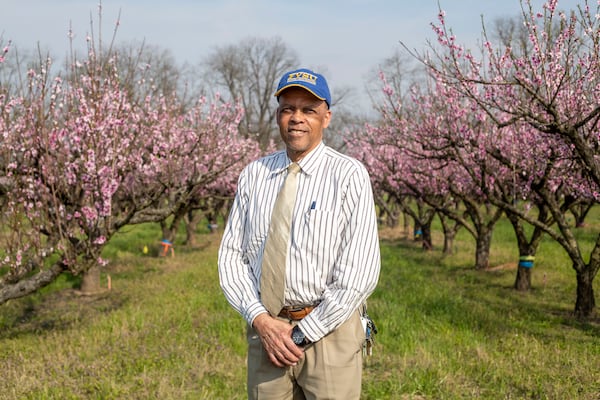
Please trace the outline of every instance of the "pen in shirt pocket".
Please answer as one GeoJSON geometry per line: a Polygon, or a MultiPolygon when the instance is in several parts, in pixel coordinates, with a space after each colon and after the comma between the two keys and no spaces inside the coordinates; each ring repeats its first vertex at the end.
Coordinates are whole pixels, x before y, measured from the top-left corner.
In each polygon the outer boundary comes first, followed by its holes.
{"type": "Polygon", "coordinates": [[[312,201],[310,208],[310,212],[311,211],[315,210],[316,206],[316,201],[312,201]]]}

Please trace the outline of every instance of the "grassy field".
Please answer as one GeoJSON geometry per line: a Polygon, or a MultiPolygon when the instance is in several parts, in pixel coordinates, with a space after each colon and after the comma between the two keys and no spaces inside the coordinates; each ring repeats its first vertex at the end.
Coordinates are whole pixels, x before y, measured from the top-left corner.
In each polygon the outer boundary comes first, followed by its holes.
{"type": "MultiPolygon", "coordinates": [[[[379,329],[373,356],[365,361],[362,399],[600,399],[600,321],[597,316],[586,322],[571,317],[575,298],[575,276],[563,251],[550,241],[543,242],[533,272],[533,291],[519,294],[512,289],[517,255],[509,225],[503,221],[495,232],[491,260],[494,267],[486,271],[473,270],[473,242],[462,232],[457,238],[455,255],[443,257],[438,249],[424,253],[415,242],[389,232],[382,232],[383,273],[378,287],[368,304],[379,329]]],[[[220,235],[201,234],[195,249],[176,245],[176,257],[156,258],[160,235],[157,225],[129,228],[113,239],[105,254],[112,262],[103,275],[105,285],[110,277],[113,289],[94,296],[82,296],[76,291],[77,277],[64,278],[41,293],[0,306],[0,399],[245,399],[245,323],[228,305],[220,291],[216,266],[216,252],[220,235]],[[141,252],[145,244],[151,249],[148,255],[141,252]]],[[[581,235],[597,232],[600,227],[596,213],[581,235]]],[[[434,244],[440,245],[441,238],[434,235],[434,244]]]]}

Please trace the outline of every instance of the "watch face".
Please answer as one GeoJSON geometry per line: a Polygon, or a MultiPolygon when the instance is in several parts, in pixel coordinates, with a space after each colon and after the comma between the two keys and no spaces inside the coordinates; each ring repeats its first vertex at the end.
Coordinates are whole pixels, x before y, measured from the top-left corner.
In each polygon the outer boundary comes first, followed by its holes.
{"type": "Polygon", "coordinates": [[[301,345],[303,344],[305,340],[305,336],[304,333],[297,328],[294,328],[292,331],[292,338],[293,342],[297,345],[301,345]]]}

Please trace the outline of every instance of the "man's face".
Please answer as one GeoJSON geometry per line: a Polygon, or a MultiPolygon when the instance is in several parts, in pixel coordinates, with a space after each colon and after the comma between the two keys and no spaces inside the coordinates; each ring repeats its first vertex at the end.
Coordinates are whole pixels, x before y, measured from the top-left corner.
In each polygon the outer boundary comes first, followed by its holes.
{"type": "Polygon", "coordinates": [[[328,109],[325,101],[320,100],[306,90],[296,87],[291,87],[282,92],[279,98],[279,106],[277,110],[277,120],[281,137],[285,144],[289,158],[293,161],[299,161],[319,144],[323,137],[323,131],[329,124],[332,112],[328,109]]]}

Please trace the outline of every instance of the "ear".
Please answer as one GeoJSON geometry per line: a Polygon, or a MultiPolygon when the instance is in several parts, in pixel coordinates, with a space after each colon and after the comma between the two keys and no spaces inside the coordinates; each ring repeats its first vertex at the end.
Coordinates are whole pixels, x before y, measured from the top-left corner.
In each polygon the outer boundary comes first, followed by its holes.
{"type": "Polygon", "coordinates": [[[327,128],[330,122],[331,118],[331,110],[329,109],[327,109],[323,118],[323,129],[327,128]]]}

